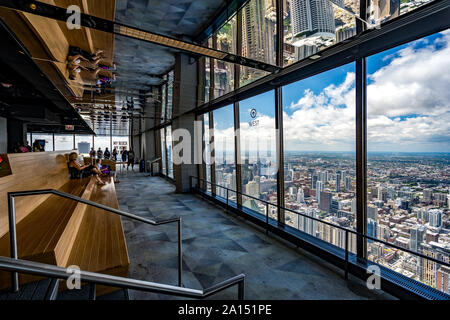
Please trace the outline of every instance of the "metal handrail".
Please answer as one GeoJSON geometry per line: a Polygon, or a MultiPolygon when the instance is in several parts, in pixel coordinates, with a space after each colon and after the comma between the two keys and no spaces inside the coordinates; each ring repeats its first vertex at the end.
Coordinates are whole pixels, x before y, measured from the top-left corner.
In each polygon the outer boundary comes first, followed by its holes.
{"type": "MultiPolygon", "coordinates": [[[[275,206],[280,209],[288,211],[293,213],[307,218],[330,226],[345,231],[345,257],[346,267],[348,264],[348,258],[349,254],[348,249],[348,233],[356,234],[354,235],[387,245],[388,246],[411,254],[434,262],[439,264],[450,268],[450,263],[425,255],[421,253],[410,250],[377,238],[363,234],[353,230],[321,220],[293,210],[288,208],[283,207],[269,202],[243,193],[208,181],[191,175],[190,184],[191,189],[193,189],[192,184],[192,179],[197,179],[198,181],[202,181],[214,186],[222,188],[227,190],[227,206],[228,204],[228,192],[231,191],[244,196],[249,197],[262,202],[266,204],[267,208],[270,205],[275,206]]],[[[269,225],[268,216],[268,209],[266,215],[266,233],[269,225]]],[[[347,267],[346,268],[346,278],[348,273],[347,267]]],[[[196,188],[200,189],[199,187],[196,188]]]]}
{"type": "MultiPolygon", "coordinates": [[[[209,288],[201,290],[152,282],[133,279],[92,272],[77,270],[76,275],[79,276],[80,283],[84,282],[114,287],[172,295],[190,298],[198,298],[202,299],[224,290],[235,285],[238,285],[238,299],[243,301],[244,297],[245,274],[241,274],[228,279],[209,288]]],[[[6,257],[0,257],[0,269],[8,271],[24,273],[47,277],[54,279],[62,279],[66,280],[73,276],[73,270],[48,264],[41,263],[25,260],[6,257]]]]}
{"type": "MultiPolygon", "coordinates": [[[[50,189],[46,189],[42,190],[35,190],[11,192],[7,193],[8,199],[9,233],[10,235],[10,250],[11,258],[18,259],[17,237],[15,209],[14,202],[14,197],[19,197],[37,195],[52,194],[104,210],[134,220],[148,224],[157,226],[177,222],[178,224],[178,285],[182,287],[182,244],[181,227],[182,219],[181,217],[169,219],[159,220],[157,221],[145,218],[126,212],[116,209],[88,200],[58,190],[50,189]]],[[[18,273],[14,272],[12,275],[12,290],[18,293],[19,287],[18,273]]]]}

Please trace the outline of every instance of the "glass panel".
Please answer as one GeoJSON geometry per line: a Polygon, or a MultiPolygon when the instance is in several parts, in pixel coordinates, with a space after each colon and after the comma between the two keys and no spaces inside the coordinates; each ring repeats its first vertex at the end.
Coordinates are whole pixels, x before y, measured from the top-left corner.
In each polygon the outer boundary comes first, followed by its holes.
{"type": "Polygon", "coordinates": [[[173,171],[173,167],[172,148],[172,133],[171,126],[167,126],[169,127],[166,127],[166,145],[167,151],[168,171],[168,175],[170,178],[174,178],[173,171]]]}
{"type": "MultiPolygon", "coordinates": [[[[32,147],[36,140],[44,140],[45,142],[44,151],[53,151],[53,135],[51,134],[43,134],[33,133],[32,136],[33,141],[32,142],[32,147]]],[[[71,150],[73,146],[73,145],[68,149],[63,149],[66,150],[71,150]]],[[[29,142],[31,140],[30,138],[29,142]]]]}
{"type": "Polygon", "coordinates": [[[75,139],[75,146],[77,149],[79,154],[80,153],[84,150],[80,150],[79,145],[79,143],[88,143],[89,145],[87,148],[87,152],[81,153],[84,155],[89,155],[89,150],[91,149],[93,141],[93,135],[82,135],[76,134],[75,139]]]}
{"type": "Polygon", "coordinates": [[[205,58],[205,84],[204,97],[204,101],[205,103],[209,102],[210,94],[211,79],[211,75],[210,58],[205,58]]]}
{"type": "MultiPolygon", "coordinates": [[[[205,180],[209,182],[211,182],[211,155],[210,138],[209,117],[209,113],[205,113],[203,116],[203,127],[204,133],[203,140],[204,146],[203,157],[203,161],[205,165],[205,180]]],[[[211,192],[211,184],[206,184],[206,190],[210,192],[211,192]]]]}
{"type": "Polygon", "coordinates": [[[275,48],[276,38],[276,1],[268,0],[252,0],[241,10],[242,18],[242,56],[274,65],[276,64],[276,52],[275,48]]]}
{"type": "MultiPolygon", "coordinates": [[[[270,202],[277,205],[277,174],[278,170],[276,156],[275,106],[274,90],[268,92],[239,102],[240,116],[241,158],[242,164],[241,168],[242,172],[242,192],[250,196],[270,202]]],[[[243,206],[247,207],[265,215],[267,210],[266,204],[255,199],[246,197],[242,202],[243,206]]],[[[270,206],[269,209],[272,218],[277,219],[276,206],[270,206]]]]}
{"type": "Polygon", "coordinates": [[[116,156],[115,160],[121,160],[121,151],[128,150],[129,150],[130,145],[129,140],[129,136],[113,136],[112,138],[113,146],[113,150],[116,149],[117,149],[117,158],[116,156]]]}
{"type": "Polygon", "coordinates": [[[310,56],[329,46],[342,41],[356,34],[356,26],[354,14],[359,15],[359,0],[289,0],[285,1],[284,18],[284,64],[285,66],[310,56]]]}
{"type": "Polygon", "coordinates": [[[423,5],[433,1],[434,0],[370,0],[369,5],[369,18],[372,23],[382,23],[393,19],[401,15],[411,11],[423,5]]]}
{"type": "MultiPolygon", "coordinates": [[[[276,1],[270,0],[252,0],[241,10],[242,18],[242,56],[274,65],[276,64],[276,1]]],[[[256,69],[240,66],[240,81],[239,85],[243,86],[269,74],[269,73],[256,69]]]]}
{"type": "Polygon", "coordinates": [[[214,97],[217,98],[221,96],[234,90],[234,64],[218,60],[214,60],[215,64],[214,73],[214,84],[215,86],[214,97]]]}
{"type": "MultiPolygon", "coordinates": [[[[314,217],[338,226],[356,229],[355,157],[355,68],[353,63],[283,87],[284,135],[284,185],[285,207],[310,217],[314,217]]],[[[340,247],[345,248],[344,232],[325,224],[307,218],[288,211],[286,215],[286,224],[340,247]]],[[[355,240],[353,236],[349,243],[350,249],[355,252],[355,240]]]]}
{"type": "MultiPolygon", "coordinates": [[[[213,111],[214,121],[214,135],[216,183],[218,185],[216,188],[216,194],[221,197],[226,198],[227,194],[227,190],[219,187],[219,186],[223,186],[232,190],[236,190],[236,175],[235,156],[234,133],[234,112],[233,105],[230,105],[213,111]]],[[[229,192],[229,197],[230,201],[236,202],[236,192],[229,192]]]]}
{"type": "Polygon", "coordinates": [[[165,134],[165,130],[164,128],[160,130],[161,144],[161,157],[162,165],[161,169],[162,174],[166,175],[167,174],[166,167],[166,151],[165,134]]]}
{"type": "Polygon", "coordinates": [[[173,99],[173,91],[174,77],[174,73],[172,70],[168,75],[168,79],[167,88],[168,92],[167,99],[167,120],[168,120],[172,119],[172,115],[173,99]]]}
{"type": "Polygon", "coordinates": [[[162,84],[161,95],[161,123],[165,122],[166,118],[166,104],[167,106],[166,84],[164,84],[163,86],[162,84]]]}
{"type": "MultiPolygon", "coordinates": [[[[450,261],[450,239],[448,235],[450,195],[450,181],[448,177],[450,170],[450,97],[449,91],[450,79],[447,72],[441,72],[450,68],[450,32],[447,30],[375,55],[367,57],[367,89],[368,153],[367,174],[368,186],[367,223],[368,235],[443,261],[450,261]]],[[[368,255],[369,259],[409,277],[448,293],[448,287],[443,286],[442,278],[450,269],[436,263],[373,241],[368,241],[368,255]]]]}
{"type": "MultiPolygon", "coordinates": [[[[55,151],[59,151],[72,150],[74,149],[74,135],[72,134],[67,134],[63,135],[55,134],[55,151]]],[[[35,139],[35,137],[33,134],[33,139],[35,139]]]]}

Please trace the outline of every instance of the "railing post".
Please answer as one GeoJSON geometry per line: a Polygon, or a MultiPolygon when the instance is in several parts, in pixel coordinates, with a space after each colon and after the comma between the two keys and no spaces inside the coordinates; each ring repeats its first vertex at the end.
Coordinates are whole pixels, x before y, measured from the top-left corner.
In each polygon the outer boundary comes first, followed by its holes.
{"type": "Polygon", "coordinates": [[[348,259],[349,255],[348,248],[348,235],[349,233],[347,229],[345,232],[345,278],[347,281],[348,277],[348,259]]]}
{"type": "MultiPolygon", "coordinates": [[[[15,208],[14,197],[8,193],[8,212],[9,222],[10,244],[10,252],[11,258],[17,260],[18,258],[17,240],[16,221],[15,208]]],[[[12,280],[12,286],[11,288],[13,292],[19,292],[19,281],[17,272],[12,272],[11,274],[12,280]]]]}
{"type": "Polygon", "coordinates": [[[269,217],[269,203],[266,202],[266,235],[268,235],[269,217]]]}
{"type": "Polygon", "coordinates": [[[242,279],[243,280],[238,283],[238,300],[244,300],[245,294],[245,281],[246,280],[242,279]]]}
{"type": "Polygon", "coordinates": [[[227,210],[229,210],[229,190],[230,189],[226,188],[226,202],[227,210]]]}
{"type": "Polygon", "coordinates": [[[178,223],[178,286],[181,287],[182,287],[182,231],[181,229],[182,219],[180,216],[178,223]]]}

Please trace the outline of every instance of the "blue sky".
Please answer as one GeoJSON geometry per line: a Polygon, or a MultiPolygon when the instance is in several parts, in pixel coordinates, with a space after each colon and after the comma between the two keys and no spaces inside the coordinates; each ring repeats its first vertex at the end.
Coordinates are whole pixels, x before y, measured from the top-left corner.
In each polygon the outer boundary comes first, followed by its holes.
{"type": "MultiPolygon", "coordinates": [[[[450,53],[450,32],[446,31],[424,38],[372,56],[367,58],[368,88],[368,151],[415,152],[450,152],[450,53]]],[[[355,151],[355,98],[354,63],[345,65],[283,87],[284,142],[286,151],[355,151]]],[[[241,128],[251,120],[249,109],[256,108],[260,121],[259,134],[274,130],[274,95],[272,91],[240,102],[241,128]]],[[[217,134],[223,134],[228,137],[233,126],[233,107],[230,106],[214,111],[217,134]]]]}

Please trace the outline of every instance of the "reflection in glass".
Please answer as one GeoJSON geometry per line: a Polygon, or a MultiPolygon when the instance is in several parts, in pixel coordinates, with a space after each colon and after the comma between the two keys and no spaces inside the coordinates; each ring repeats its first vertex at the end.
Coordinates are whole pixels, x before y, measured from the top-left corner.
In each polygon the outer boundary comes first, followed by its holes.
{"type": "Polygon", "coordinates": [[[166,143],[167,153],[168,173],[168,177],[173,178],[174,178],[173,169],[172,146],[172,133],[171,126],[167,126],[169,127],[166,127],[166,143]]]}
{"type": "Polygon", "coordinates": [[[327,47],[353,36],[356,34],[356,26],[355,19],[353,14],[359,14],[359,0],[285,0],[284,17],[284,66],[289,65],[312,55],[327,47]]]}
{"type": "MultiPolygon", "coordinates": [[[[38,140],[45,140],[45,151],[53,151],[53,135],[51,134],[43,134],[33,133],[32,136],[33,141],[30,142],[31,147],[35,141],[38,140]]],[[[64,149],[66,150],[70,150],[72,147],[69,149],[64,149]]]]}
{"type": "Polygon", "coordinates": [[[165,134],[165,130],[164,128],[160,130],[161,148],[161,159],[162,165],[161,169],[162,174],[166,175],[167,174],[166,159],[166,147],[165,138],[166,138],[165,134]]]}
{"type": "MultiPolygon", "coordinates": [[[[268,0],[250,0],[241,11],[242,19],[242,56],[274,65],[276,64],[276,51],[275,47],[276,37],[276,1],[268,0]]],[[[251,68],[241,68],[240,86],[243,86],[265,75],[265,72],[251,68]]]]}

